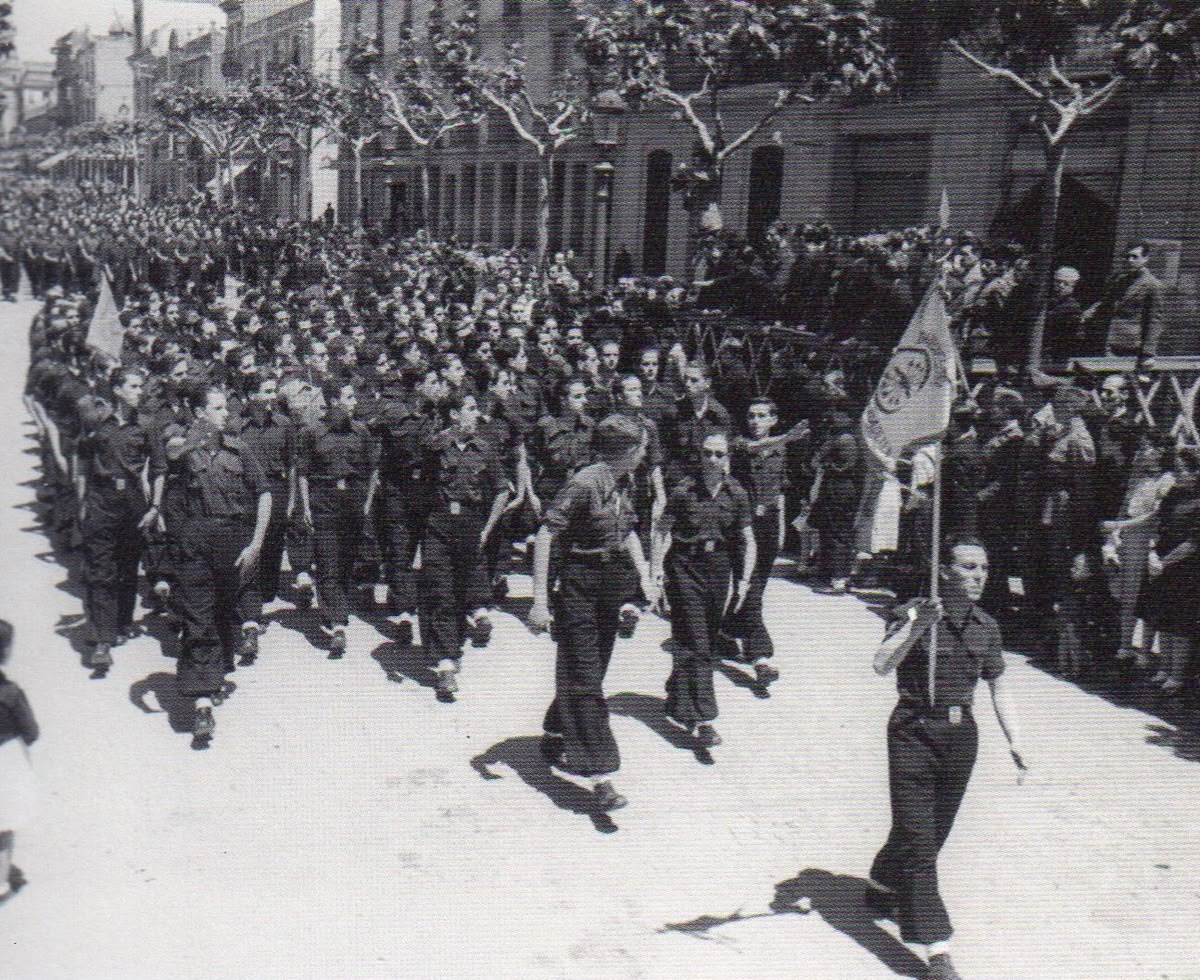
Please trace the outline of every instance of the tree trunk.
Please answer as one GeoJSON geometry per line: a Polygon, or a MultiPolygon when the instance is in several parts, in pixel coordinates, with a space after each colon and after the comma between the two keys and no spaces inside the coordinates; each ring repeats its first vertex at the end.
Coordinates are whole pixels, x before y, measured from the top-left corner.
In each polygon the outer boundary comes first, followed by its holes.
{"type": "Polygon", "coordinates": [[[229,147],[226,153],[226,160],[229,185],[229,202],[231,206],[236,208],[238,204],[238,198],[236,186],[236,180],[232,147],[229,147]]]}
{"type": "Polygon", "coordinates": [[[430,216],[431,184],[431,169],[430,154],[427,150],[422,153],[420,168],[420,229],[429,234],[431,227],[430,216]]]}
{"type": "Polygon", "coordinates": [[[701,259],[701,246],[706,236],[725,227],[721,208],[723,185],[723,167],[717,163],[711,170],[712,177],[711,183],[703,194],[698,194],[688,209],[689,217],[689,266],[693,271],[693,281],[708,277],[701,259]]]}
{"type": "Polygon", "coordinates": [[[141,179],[140,166],[139,142],[136,137],[132,142],[132,186],[135,201],[140,203],[142,199],[141,179]]]}
{"type": "MultiPolygon", "coordinates": [[[[215,186],[214,199],[217,206],[222,207],[225,201],[225,187],[224,154],[219,154],[214,157],[214,179],[215,186]]],[[[186,173],[181,175],[189,183],[197,183],[194,171],[190,176],[186,173]]],[[[188,167],[186,162],[180,163],[176,161],[176,172],[188,167]]],[[[203,191],[202,187],[193,186],[194,191],[203,191]]]]}
{"type": "Polygon", "coordinates": [[[1060,142],[1047,142],[1044,148],[1046,167],[1041,207],[1036,276],[1036,289],[1033,308],[1034,318],[1030,331],[1026,365],[1032,371],[1040,370],[1045,331],[1046,316],[1051,296],[1051,284],[1056,263],[1055,246],[1063,177],[1065,168],[1065,146],[1060,142]]]}
{"type": "Polygon", "coordinates": [[[544,271],[549,244],[549,230],[551,199],[551,184],[554,156],[553,152],[539,156],[537,192],[536,231],[536,246],[535,259],[536,267],[539,271],[544,271]]]}
{"type": "Polygon", "coordinates": [[[362,192],[363,174],[363,159],[362,147],[355,141],[351,141],[351,147],[353,158],[353,174],[351,191],[352,225],[356,234],[360,234],[363,230],[363,196],[362,192]]]}

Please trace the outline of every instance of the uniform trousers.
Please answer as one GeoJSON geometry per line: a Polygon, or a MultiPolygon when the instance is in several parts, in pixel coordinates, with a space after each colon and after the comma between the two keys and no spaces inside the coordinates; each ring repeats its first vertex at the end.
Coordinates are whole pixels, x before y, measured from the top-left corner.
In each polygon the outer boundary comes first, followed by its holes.
{"type": "Polygon", "coordinates": [[[379,537],[383,548],[387,569],[387,579],[396,611],[402,613],[415,613],[418,609],[418,595],[416,574],[412,566],[416,551],[422,536],[425,518],[425,509],[418,484],[389,483],[383,483],[381,490],[379,537]]]}
{"type": "Polygon", "coordinates": [[[461,504],[455,514],[442,503],[427,516],[422,546],[420,617],[423,643],[435,660],[457,660],[461,658],[466,614],[491,604],[490,586],[481,553],[480,536],[485,523],[482,506],[461,504]]]}
{"type": "Polygon", "coordinates": [[[636,597],[639,585],[633,562],[624,552],[609,558],[571,554],[569,547],[560,553],[558,587],[554,595],[554,629],[557,642],[555,697],[544,718],[544,731],[563,738],[561,769],[584,777],[606,775],[620,769],[619,751],[611,729],[603,685],[615,643],[621,606],[636,597]]]}
{"type": "Polygon", "coordinates": [[[88,488],[85,519],[82,526],[88,621],[91,625],[94,642],[112,645],[119,631],[131,625],[137,596],[138,566],[143,547],[143,538],[137,524],[146,513],[147,505],[139,485],[131,481],[123,490],[111,485],[93,485],[88,488]]]}
{"type": "Polygon", "coordinates": [[[729,595],[731,568],[728,552],[721,546],[706,552],[703,547],[674,545],[669,553],[666,562],[665,592],[671,609],[672,636],[674,640],[673,667],[666,683],[666,715],[686,727],[713,720],[719,715],[713,680],[718,635],[729,595]]]}
{"type": "Polygon", "coordinates": [[[270,517],[264,537],[262,551],[260,555],[258,569],[260,597],[263,602],[269,602],[279,596],[282,559],[288,527],[287,505],[288,501],[288,482],[286,478],[270,477],[269,482],[272,504],[270,517]]]}
{"type": "Polygon", "coordinates": [[[950,939],[953,930],[938,888],[937,857],[950,832],[971,775],[977,754],[978,730],[969,710],[964,710],[960,724],[901,701],[894,710],[888,724],[888,749],[892,828],[887,841],[874,860],[870,878],[897,892],[900,932],[904,941],[926,945],[950,939]]]}
{"type": "Polygon", "coordinates": [[[744,658],[753,661],[772,657],[774,651],[773,642],[763,619],[763,604],[764,594],[778,554],[779,526],[777,512],[772,512],[760,517],[755,517],[753,524],[757,556],[748,591],[741,608],[725,625],[730,634],[744,639],[744,658]]]}
{"type": "Polygon", "coordinates": [[[0,293],[6,298],[15,296],[19,290],[20,272],[20,266],[16,260],[10,259],[0,259],[0,293]]]}
{"type": "Polygon", "coordinates": [[[159,532],[157,528],[151,528],[144,557],[147,577],[153,582],[168,581],[174,578],[177,555],[176,532],[186,520],[186,491],[177,477],[169,474],[166,479],[161,508],[161,514],[166,533],[159,532]]]}
{"type": "Polygon", "coordinates": [[[316,580],[323,624],[327,627],[347,625],[354,586],[355,573],[364,526],[365,480],[355,479],[344,482],[345,489],[338,489],[338,483],[310,481],[310,499],[313,523],[313,550],[316,566],[316,580]]]}
{"type": "Polygon", "coordinates": [[[256,571],[244,574],[235,567],[235,561],[253,537],[252,518],[188,517],[181,526],[176,541],[174,604],[183,621],[183,635],[177,667],[177,682],[180,693],[186,696],[210,696],[220,691],[226,675],[233,667],[233,659],[240,637],[240,625],[258,620],[261,610],[256,571]]]}

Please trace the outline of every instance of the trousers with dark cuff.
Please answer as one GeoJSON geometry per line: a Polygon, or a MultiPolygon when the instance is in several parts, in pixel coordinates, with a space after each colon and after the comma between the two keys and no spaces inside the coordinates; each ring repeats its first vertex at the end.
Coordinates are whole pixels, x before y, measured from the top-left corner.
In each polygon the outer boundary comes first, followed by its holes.
{"type": "Polygon", "coordinates": [[[144,542],[138,524],[147,511],[147,504],[138,482],[126,478],[115,480],[95,481],[88,487],[85,518],[82,526],[87,614],[95,642],[110,645],[115,642],[120,631],[131,626],[137,598],[138,568],[144,542]]]}
{"type": "Polygon", "coordinates": [[[257,573],[252,569],[244,574],[234,563],[253,537],[253,517],[238,517],[192,517],[184,522],[177,539],[176,586],[173,592],[174,604],[183,621],[183,635],[177,667],[177,682],[180,693],[189,697],[212,696],[220,692],[226,676],[232,670],[243,624],[257,621],[261,613],[257,573]]]}
{"type": "Polygon", "coordinates": [[[581,777],[596,777],[616,772],[620,766],[619,750],[610,726],[609,710],[602,687],[615,645],[621,605],[636,598],[640,586],[634,565],[625,550],[588,555],[575,554],[567,546],[559,550],[560,561],[554,603],[554,628],[557,645],[555,685],[555,697],[544,718],[545,733],[562,738],[560,769],[581,777]]]}
{"type": "Polygon", "coordinates": [[[480,538],[486,519],[482,505],[464,502],[440,503],[427,517],[422,545],[420,614],[422,643],[435,660],[460,660],[464,641],[465,617],[477,609],[490,607],[491,592],[481,552],[480,538]]]}
{"type": "Polygon", "coordinates": [[[950,939],[953,930],[938,887],[937,857],[948,838],[972,772],[978,748],[978,731],[969,707],[933,709],[903,700],[892,712],[888,727],[888,750],[892,827],[887,841],[876,857],[869,876],[875,881],[897,893],[898,919],[903,940],[926,945],[950,939]]]}
{"type": "Polygon", "coordinates": [[[718,651],[717,642],[728,597],[731,578],[730,557],[722,542],[708,540],[690,544],[674,543],[666,559],[665,591],[671,610],[672,635],[674,642],[672,671],[666,683],[666,715],[686,728],[717,719],[718,709],[713,678],[718,651]]]}

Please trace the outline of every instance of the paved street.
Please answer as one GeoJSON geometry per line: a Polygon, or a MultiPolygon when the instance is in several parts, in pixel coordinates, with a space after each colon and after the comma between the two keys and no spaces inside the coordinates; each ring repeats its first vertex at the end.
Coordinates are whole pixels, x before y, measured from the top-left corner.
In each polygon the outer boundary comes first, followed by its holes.
{"type": "MultiPolygon", "coordinates": [[[[264,638],[258,666],[236,672],[237,693],[220,710],[212,749],[190,750],[190,708],[172,695],[173,664],[149,635],[119,649],[107,680],[91,681],[59,626],[77,621],[82,606],[33,525],[33,431],[20,401],[32,304],[0,305],[0,546],[5,568],[0,614],[14,621],[18,642],[9,674],[27,689],[44,731],[33,752],[42,788],[41,819],[17,840],[16,858],[31,884],[0,912],[0,976],[7,978],[487,978],[491,980],[711,980],[718,977],[853,980],[920,975],[916,957],[857,907],[860,880],[888,828],[884,729],[894,690],[869,670],[880,620],[855,598],[817,595],[784,579],[773,583],[766,599],[784,677],[765,701],[731,679],[719,678],[724,743],[709,766],[672,741],[660,718],[667,624],[652,618],[618,648],[608,684],[624,764],[616,784],[632,803],[607,825],[589,817],[580,791],[549,776],[536,749],[541,715],[552,694],[553,649],[509,614],[499,614],[491,647],[467,652],[459,702],[439,705],[415,654],[390,643],[385,622],[352,621],[346,660],[332,663],[304,639],[305,622],[285,607],[264,638]],[[815,906],[809,915],[794,910],[805,895],[815,906]]],[[[1184,980],[1200,978],[1200,751],[1149,714],[1114,706],[1009,656],[1012,685],[1035,769],[1020,787],[982,689],[980,761],[953,835],[942,856],[943,888],[957,928],[955,960],[967,980],[1184,980]]],[[[517,578],[513,593],[528,596],[528,580],[517,578]]]]}

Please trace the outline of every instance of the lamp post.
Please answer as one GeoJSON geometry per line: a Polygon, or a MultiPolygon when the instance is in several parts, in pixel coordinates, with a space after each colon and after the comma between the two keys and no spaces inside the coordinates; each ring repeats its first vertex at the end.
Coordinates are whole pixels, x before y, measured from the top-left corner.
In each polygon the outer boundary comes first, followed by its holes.
{"type": "Polygon", "coordinates": [[[593,142],[597,149],[599,158],[593,167],[596,214],[593,268],[596,283],[602,288],[607,285],[610,270],[609,251],[615,169],[613,157],[623,138],[623,120],[629,106],[616,89],[608,89],[599,93],[591,102],[593,142]]]}

